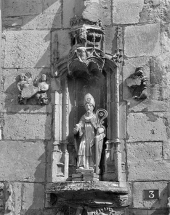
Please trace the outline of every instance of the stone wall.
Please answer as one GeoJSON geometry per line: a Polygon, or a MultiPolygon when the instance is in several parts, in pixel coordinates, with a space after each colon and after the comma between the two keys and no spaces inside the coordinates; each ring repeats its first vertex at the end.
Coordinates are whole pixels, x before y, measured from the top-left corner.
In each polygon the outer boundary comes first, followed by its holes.
{"type": "MultiPolygon", "coordinates": [[[[12,191],[12,202],[14,214],[56,214],[56,210],[44,208],[46,183],[50,182],[50,155],[53,136],[52,124],[53,95],[55,88],[55,83],[51,75],[54,71],[53,67],[57,60],[67,55],[70,49],[69,22],[75,11],[80,12],[77,7],[78,0],[2,0],[2,69],[0,75],[0,149],[0,182],[10,181],[12,191]],[[27,105],[17,105],[18,90],[15,83],[20,73],[30,71],[34,78],[45,72],[51,83],[50,96],[51,103],[47,106],[27,105]]],[[[124,54],[124,64],[121,76],[121,116],[126,114],[127,123],[120,121],[126,124],[126,130],[121,125],[121,137],[125,142],[125,152],[127,179],[132,190],[132,202],[128,210],[129,215],[167,215],[168,183],[170,179],[170,148],[169,144],[170,136],[170,114],[169,110],[170,96],[170,11],[170,0],[90,0],[83,15],[95,20],[100,13],[94,14],[93,10],[99,2],[106,33],[106,52],[113,53],[115,41],[115,29],[118,24],[123,27],[124,54]],[[133,100],[124,80],[140,66],[144,66],[145,74],[148,78],[148,99],[141,102],[133,100]],[[144,201],[142,192],[146,189],[160,189],[160,200],[144,201]]]]}

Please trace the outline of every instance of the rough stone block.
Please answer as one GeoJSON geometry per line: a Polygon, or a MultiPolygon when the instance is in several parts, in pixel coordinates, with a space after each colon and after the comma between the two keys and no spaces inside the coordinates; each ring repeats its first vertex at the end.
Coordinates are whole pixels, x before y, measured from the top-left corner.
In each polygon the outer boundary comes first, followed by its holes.
{"type": "Polygon", "coordinates": [[[162,113],[154,113],[148,112],[150,113],[144,112],[142,113],[130,113],[127,118],[127,128],[128,142],[145,141],[166,141],[168,137],[167,128],[168,130],[168,128],[165,117],[162,113]]]}
{"type": "Polygon", "coordinates": [[[76,0],[63,0],[63,27],[66,28],[70,27],[70,19],[74,17],[74,9],[76,0]]]}
{"type": "Polygon", "coordinates": [[[125,24],[138,23],[139,21],[140,16],[140,12],[141,12],[143,8],[144,2],[143,0],[130,0],[132,1],[126,0],[113,0],[112,13],[113,19],[113,23],[118,24],[125,24]]]}
{"type": "Polygon", "coordinates": [[[146,209],[129,209],[129,211],[128,215],[148,215],[148,212],[147,214],[148,210],[146,209]]]}
{"type": "MultiPolygon", "coordinates": [[[[1,159],[0,172],[1,172],[0,176],[0,180],[3,181],[27,181],[44,182],[45,178],[45,148],[44,143],[39,141],[35,142],[5,141],[0,141],[0,149],[1,147],[0,154],[1,159]]],[[[19,194],[17,194],[15,198],[19,198],[19,194]]],[[[15,188],[18,189],[20,188],[15,188]]]]}
{"type": "Polygon", "coordinates": [[[13,183],[12,184],[13,192],[14,206],[15,204],[14,209],[16,215],[20,215],[21,207],[21,202],[22,202],[21,198],[22,194],[21,196],[22,184],[20,183],[15,182],[13,183]]]}
{"type": "Polygon", "coordinates": [[[139,26],[129,26],[125,28],[125,39],[124,37],[125,43],[125,52],[124,52],[127,57],[149,56],[156,56],[160,54],[160,25],[158,24],[145,24],[147,25],[139,26]]]}
{"type": "Polygon", "coordinates": [[[112,1],[110,0],[102,0],[100,3],[102,8],[103,20],[103,25],[107,25],[106,26],[111,24],[111,7],[112,1]]]}
{"type": "Polygon", "coordinates": [[[167,206],[167,200],[168,196],[167,187],[167,182],[163,182],[159,181],[161,182],[135,182],[133,185],[133,204],[134,208],[153,208],[151,209],[158,208],[166,208],[167,206]],[[145,200],[143,198],[143,190],[151,190],[154,189],[158,189],[159,191],[159,200],[157,199],[149,200],[151,201],[145,200]]]}
{"type": "Polygon", "coordinates": [[[71,48],[71,44],[69,35],[69,31],[67,30],[60,30],[58,31],[54,31],[52,34],[52,61],[54,64],[57,60],[57,58],[61,58],[67,56],[71,48]],[[58,47],[57,45],[58,42],[58,47]]]}
{"type": "Polygon", "coordinates": [[[137,57],[139,58],[134,58],[128,59],[124,61],[123,72],[123,99],[131,102],[132,95],[129,90],[126,83],[126,80],[130,75],[134,73],[137,67],[143,67],[144,71],[144,75],[147,76],[148,80],[148,86],[150,82],[150,57],[137,57]]]}
{"type": "Polygon", "coordinates": [[[105,52],[107,53],[114,54],[115,50],[117,40],[116,42],[116,27],[106,27],[105,30],[105,52]]]}
{"type": "Polygon", "coordinates": [[[43,0],[43,13],[47,13],[52,14],[60,13],[61,11],[61,0],[43,0]]]}
{"type": "Polygon", "coordinates": [[[11,0],[6,0],[4,1],[3,2],[3,16],[7,17],[8,16],[16,16],[29,15],[33,15],[38,14],[42,12],[42,4],[41,0],[11,0]]]}
{"type": "Polygon", "coordinates": [[[43,209],[44,205],[44,195],[45,191],[44,189],[44,185],[37,183],[24,183],[23,186],[22,191],[23,189],[22,210],[23,211],[25,211],[31,208],[32,209],[43,209]]]}
{"type": "Polygon", "coordinates": [[[128,59],[124,61],[123,74],[123,97],[128,103],[128,109],[130,112],[134,112],[161,111],[166,111],[168,110],[170,106],[170,102],[168,100],[170,97],[169,83],[170,79],[169,74],[170,68],[169,64],[170,60],[164,60],[168,58],[162,55],[156,58],[144,57],[142,57],[128,59]],[[126,83],[126,79],[133,73],[134,73],[136,68],[141,66],[144,68],[144,74],[147,76],[148,80],[147,85],[148,99],[143,100],[142,102],[140,101],[136,101],[136,100],[132,98],[132,95],[128,88],[126,83]]]}
{"type": "MultiPolygon", "coordinates": [[[[170,50],[170,24],[168,23],[169,24],[165,24],[163,25],[162,23],[161,30],[161,39],[162,51],[165,52],[169,52],[170,50]]],[[[169,56],[170,55],[166,56],[168,58],[169,56]]]]}
{"type": "Polygon", "coordinates": [[[128,168],[128,180],[131,181],[141,181],[154,179],[155,181],[158,180],[169,180],[170,174],[170,163],[165,160],[163,160],[162,149],[162,143],[160,142],[148,142],[142,143],[144,142],[138,142],[140,143],[135,143],[127,144],[127,158],[128,164],[127,162],[128,168]]]}
{"type": "Polygon", "coordinates": [[[148,210],[148,214],[146,215],[167,215],[168,213],[168,209],[166,208],[167,209],[164,209],[160,210],[162,209],[150,210],[152,209],[148,210]]]}
{"type": "Polygon", "coordinates": [[[9,17],[11,18],[6,17],[8,18],[3,18],[2,23],[3,28],[9,28],[7,29],[12,28],[17,28],[22,26],[22,18],[20,17],[9,17]]]}
{"type": "Polygon", "coordinates": [[[144,1],[144,6],[140,14],[140,23],[149,23],[162,22],[169,22],[170,18],[169,12],[170,10],[170,2],[169,0],[165,1],[159,0],[153,0],[151,1],[144,1]]]}
{"type": "Polygon", "coordinates": [[[12,94],[6,93],[8,94],[1,94],[0,101],[0,110],[1,112],[16,113],[52,113],[52,105],[50,101],[50,104],[42,106],[40,105],[22,105],[18,104],[18,94],[12,94]]]}
{"type": "Polygon", "coordinates": [[[27,68],[46,67],[50,67],[50,38],[49,31],[41,30],[43,31],[35,31],[37,30],[30,31],[32,30],[28,31],[22,30],[24,31],[8,31],[4,32],[4,36],[6,40],[4,45],[5,53],[4,67],[7,68],[27,68]]]}
{"type": "Polygon", "coordinates": [[[163,142],[163,158],[169,160],[170,160],[170,140],[166,141],[168,142],[163,142]]]}
{"type": "Polygon", "coordinates": [[[50,14],[44,13],[45,14],[40,14],[36,16],[27,16],[23,18],[23,24],[22,29],[26,30],[39,29],[50,29],[61,28],[61,12],[59,12],[55,14],[54,13],[50,14]]]}
{"type": "Polygon", "coordinates": [[[13,140],[39,139],[43,140],[46,139],[48,140],[51,139],[51,115],[41,114],[40,115],[36,114],[5,114],[5,124],[3,128],[3,131],[4,139],[13,140]]]}
{"type": "Polygon", "coordinates": [[[120,125],[119,129],[120,135],[120,139],[125,139],[126,137],[126,122],[125,124],[126,118],[126,113],[127,109],[126,108],[126,104],[125,103],[121,103],[119,107],[120,109],[119,110],[120,114],[119,112],[120,120],[120,125]]]}
{"type": "Polygon", "coordinates": [[[106,0],[96,1],[90,0],[92,1],[85,1],[84,6],[82,9],[82,12],[83,18],[87,19],[93,22],[98,22],[96,21],[101,20],[104,25],[110,25],[111,23],[111,0],[106,0]]]}

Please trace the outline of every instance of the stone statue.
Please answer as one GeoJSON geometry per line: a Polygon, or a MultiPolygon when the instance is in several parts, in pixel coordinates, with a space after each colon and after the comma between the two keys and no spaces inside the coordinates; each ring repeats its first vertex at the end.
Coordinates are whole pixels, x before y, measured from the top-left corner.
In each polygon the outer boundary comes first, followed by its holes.
{"type": "Polygon", "coordinates": [[[33,82],[31,73],[27,72],[29,73],[23,74],[20,75],[20,80],[17,84],[18,90],[19,88],[20,94],[18,96],[18,100],[19,104],[26,104],[28,99],[32,97],[32,96],[38,92],[38,88],[37,88],[33,86],[33,82]]]}
{"type": "Polygon", "coordinates": [[[95,101],[92,95],[90,94],[86,94],[84,98],[84,104],[86,111],[86,112],[81,118],[78,124],[77,123],[74,129],[74,134],[75,134],[79,133],[80,141],[79,147],[76,146],[77,153],[78,157],[77,166],[80,169],[94,169],[95,173],[99,173],[99,167],[103,145],[103,139],[105,136],[105,127],[101,124],[103,124],[103,119],[107,117],[107,113],[108,112],[103,109],[99,109],[96,113],[95,115],[94,111],[95,105],[95,101]]]}
{"type": "Polygon", "coordinates": [[[40,79],[36,85],[33,81],[32,76],[30,72],[26,72],[28,73],[22,74],[19,77],[20,79],[18,83],[17,82],[17,87],[20,92],[18,96],[18,100],[19,104],[27,104],[28,100],[32,99],[30,98],[35,98],[36,100],[36,104],[43,105],[47,105],[49,101],[48,97],[47,92],[49,88],[49,84],[47,84],[47,79],[46,74],[42,74],[40,79]]]}
{"type": "Polygon", "coordinates": [[[47,105],[49,101],[48,97],[47,92],[49,88],[49,84],[47,84],[47,79],[46,74],[42,74],[41,77],[40,82],[38,84],[38,93],[36,95],[37,101],[38,99],[38,104],[43,105],[47,105]]]}

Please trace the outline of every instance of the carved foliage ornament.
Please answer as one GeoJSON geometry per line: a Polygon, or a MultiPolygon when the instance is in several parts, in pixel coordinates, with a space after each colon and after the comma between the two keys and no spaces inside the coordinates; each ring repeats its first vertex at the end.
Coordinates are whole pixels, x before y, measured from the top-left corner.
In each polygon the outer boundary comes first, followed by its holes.
{"type": "Polygon", "coordinates": [[[20,104],[24,104],[26,105],[30,99],[34,97],[34,100],[35,98],[37,104],[42,105],[47,105],[49,101],[48,97],[47,92],[49,88],[49,84],[47,84],[47,78],[45,74],[42,74],[40,79],[38,80],[33,81],[32,76],[33,75],[29,72],[20,75],[20,79],[18,83],[17,82],[17,87],[20,92],[18,96],[18,103],[20,104]]]}
{"type": "Polygon", "coordinates": [[[95,208],[83,207],[73,208],[66,205],[58,208],[57,207],[57,211],[58,213],[62,212],[65,215],[85,215],[83,214],[92,215],[123,215],[125,213],[124,210],[120,211],[117,211],[111,207],[95,208]]]}

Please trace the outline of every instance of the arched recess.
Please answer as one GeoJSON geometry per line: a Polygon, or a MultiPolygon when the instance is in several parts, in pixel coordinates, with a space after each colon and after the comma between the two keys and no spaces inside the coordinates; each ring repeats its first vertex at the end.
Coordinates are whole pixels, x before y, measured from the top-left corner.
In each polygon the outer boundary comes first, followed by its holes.
{"type": "Polygon", "coordinates": [[[105,123],[105,126],[107,131],[102,156],[100,176],[100,180],[105,181],[111,181],[122,182],[121,155],[119,135],[119,73],[120,63],[117,62],[119,55],[115,61],[114,56],[105,54],[100,50],[93,48],[78,47],[72,51],[68,59],[61,60],[58,64],[57,76],[56,77],[60,83],[60,93],[58,93],[58,98],[56,98],[58,108],[57,117],[59,114],[61,119],[58,123],[58,131],[55,125],[55,133],[61,130],[59,139],[57,133],[54,144],[55,151],[59,154],[52,157],[52,169],[53,173],[52,174],[54,182],[67,180],[71,181],[71,175],[75,173],[76,167],[76,160],[75,139],[73,133],[73,128],[83,114],[84,114],[83,100],[85,93],[91,93],[96,101],[96,109],[103,108],[108,111],[108,117],[105,123]],[[57,156],[57,163],[55,158],[57,156]]]}
{"type": "MultiPolygon", "coordinates": [[[[128,190],[122,170],[122,153],[120,136],[119,131],[120,126],[119,105],[120,107],[119,84],[120,73],[122,66],[122,56],[120,44],[121,40],[121,32],[118,26],[116,37],[117,39],[117,52],[113,55],[105,53],[104,44],[104,30],[100,23],[82,24],[87,20],[78,20],[78,26],[71,28],[71,40],[72,48],[66,57],[58,61],[55,75],[58,85],[61,87],[55,91],[54,124],[54,138],[52,156],[52,183],[47,189],[47,207],[52,205],[58,207],[61,212],[64,208],[76,210],[74,214],[83,214],[90,210],[95,211],[97,207],[102,210],[113,210],[114,207],[120,208],[128,206],[128,190]],[[91,93],[96,101],[96,109],[101,108],[107,109],[108,117],[105,123],[106,131],[106,136],[104,143],[102,158],[100,166],[99,180],[93,179],[89,181],[85,180],[72,180],[76,169],[76,161],[75,138],[73,134],[73,128],[85,111],[83,107],[83,98],[86,93],[91,93]],[[104,209],[104,205],[109,208],[104,209]]],[[[77,25],[77,22],[72,23],[77,25]]]]}

